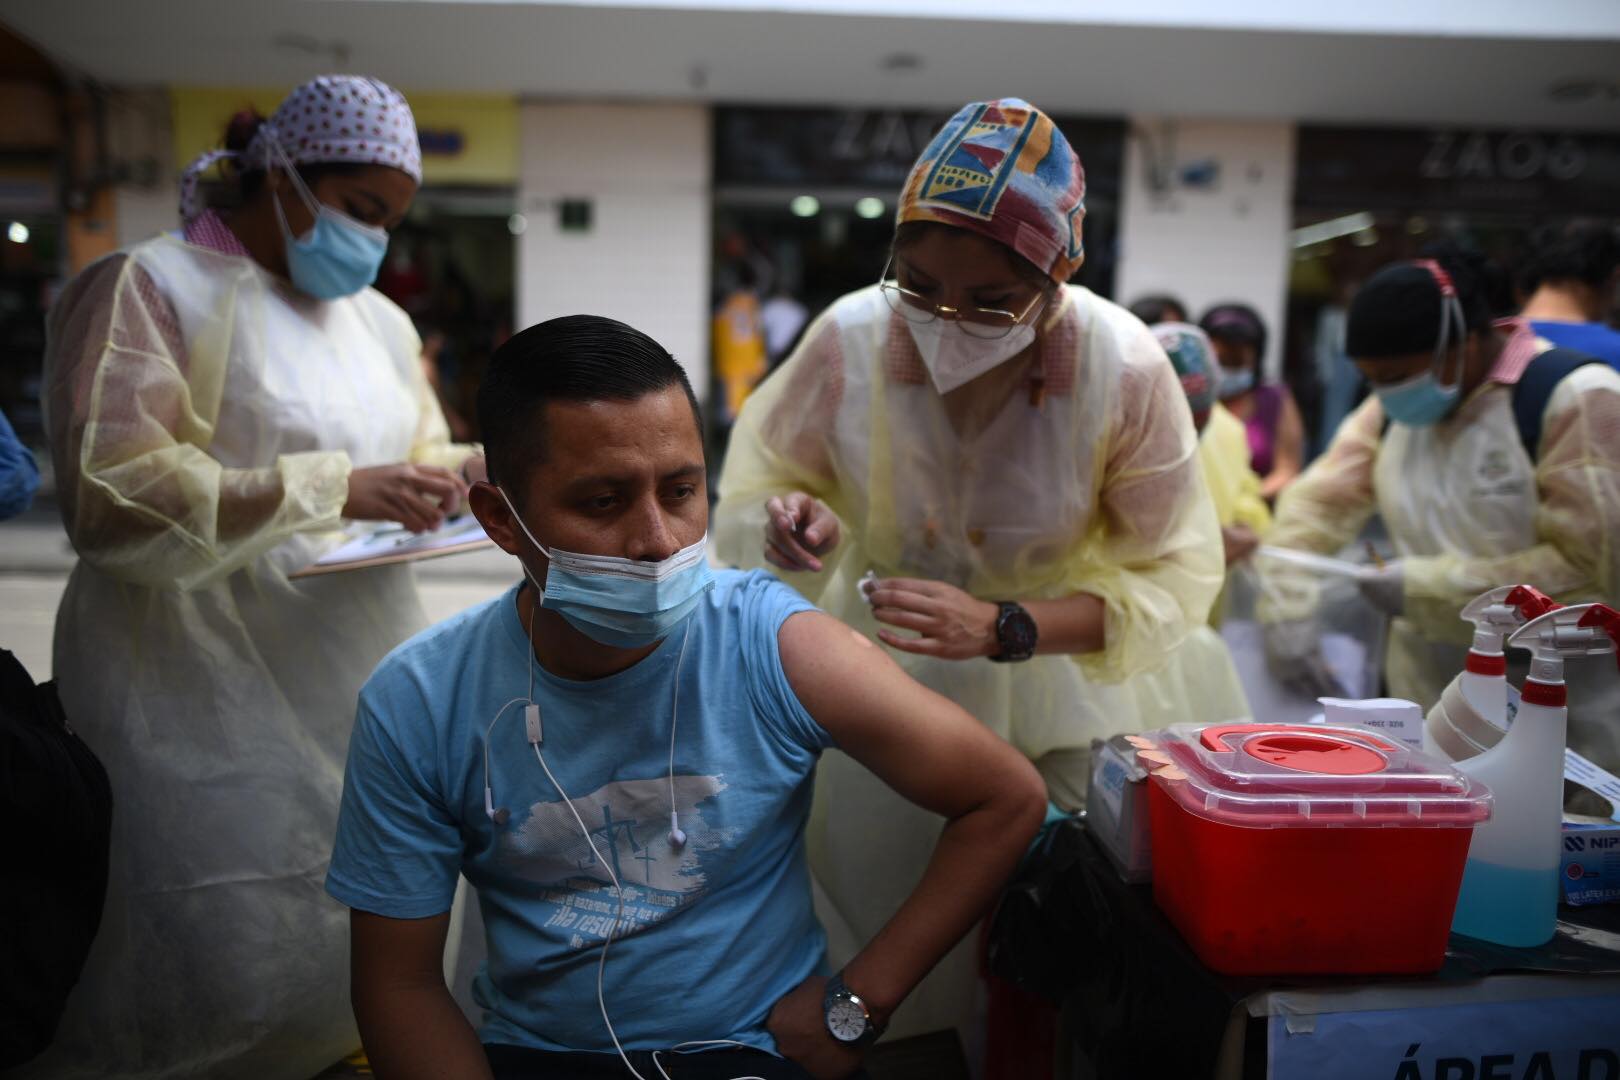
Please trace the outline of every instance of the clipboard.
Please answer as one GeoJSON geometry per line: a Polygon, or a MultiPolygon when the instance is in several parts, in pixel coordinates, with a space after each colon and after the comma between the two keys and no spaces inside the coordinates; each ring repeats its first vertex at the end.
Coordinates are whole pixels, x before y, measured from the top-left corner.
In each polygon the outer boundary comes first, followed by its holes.
{"type": "Polygon", "coordinates": [[[411,532],[400,525],[390,524],[368,529],[322,556],[309,566],[288,576],[292,579],[447,556],[494,546],[475,517],[470,514],[461,514],[446,521],[436,530],[419,534],[411,532]]]}

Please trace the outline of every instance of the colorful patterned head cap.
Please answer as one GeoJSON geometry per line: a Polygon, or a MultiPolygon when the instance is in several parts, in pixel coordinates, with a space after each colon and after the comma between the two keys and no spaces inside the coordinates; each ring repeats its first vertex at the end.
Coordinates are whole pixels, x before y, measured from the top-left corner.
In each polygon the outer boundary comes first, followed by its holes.
{"type": "Polygon", "coordinates": [[[971,230],[1012,249],[1062,285],[1083,263],[1082,231],[1085,185],[1083,166],[1069,143],[1049,117],[1022,99],[1009,98],[970,104],[959,110],[929,144],[909,175],[899,203],[896,223],[936,222],[971,230]]]}
{"type": "Polygon", "coordinates": [[[234,158],[243,170],[263,169],[279,163],[282,155],[294,165],[334,163],[377,164],[399,169],[419,184],[422,178],[421,155],[414,117],[403,95],[383,82],[364,76],[326,75],[307,82],[290,93],[274,113],[256,132],[240,155],[226,149],[207,152],[191,164],[182,175],[181,216],[188,222],[202,212],[197,192],[200,175],[221,159],[234,158]]]}
{"type": "Polygon", "coordinates": [[[1205,332],[1196,326],[1184,323],[1160,323],[1150,327],[1159,344],[1163,348],[1180,380],[1190,407],[1199,426],[1211,411],[1215,401],[1215,362],[1212,344],[1205,332]]]}

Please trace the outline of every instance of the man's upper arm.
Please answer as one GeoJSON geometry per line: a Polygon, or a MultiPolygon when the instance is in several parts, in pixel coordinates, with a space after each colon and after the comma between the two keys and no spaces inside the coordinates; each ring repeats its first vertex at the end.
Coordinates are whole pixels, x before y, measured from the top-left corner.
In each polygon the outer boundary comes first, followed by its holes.
{"type": "Polygon", "coordinates": [[[949,818],[968,812],[1009,786],[1028,786],[1032,794],[1041,791],[1040,779],[1022,755],[953,703],[916,682],[870,640],[828,615],[812,611],[795,614],[783,623],[778,635],[781,663],[791,687],[810,716],[829,733],[839,746],[909,801],[949,818]]]}
{"type": "Polygon", "coordinates": [[[423,773],[432,757],[429,746],[402,746],[375,713],[373,703],[363,696],[350,745],[336,839],[326,885],[330,895],[349,907],[398,919],[420,919],[449,911],[460,870],[462,842],[459,826],[439,791],[438,783],[423,773]]]}

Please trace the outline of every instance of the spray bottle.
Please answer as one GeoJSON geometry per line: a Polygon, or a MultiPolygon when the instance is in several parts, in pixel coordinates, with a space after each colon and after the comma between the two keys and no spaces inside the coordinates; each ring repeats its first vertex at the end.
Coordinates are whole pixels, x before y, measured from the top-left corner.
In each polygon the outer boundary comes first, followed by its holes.
{"type": "Polygon", "coordinates": [[[1567,727],[1567,692],[1563,676],[1564,659],[1616,653],[1620,613],[1602,604],[1585,604],[1549,610],[1511,634],[1506,644],[1530,650],[1533,659],[1516,719],[1495,747],[1456,764],[1458,770],[1487,784],[1493,795],[1492,819],[1474,830],[1452,927],[1456,932],[1510,946],[1537,946],[1549,940],[1556,929],[1564,751],[1567,727]]]}
{"type": "Polygon", "coordinates": [[[1504,639],[1529,621],[1561,606],[1529,585],[1510,585],[1487,591],[1462,609],[1461,618],[1476,628],[1464,671],[1445,688],[1438,703],[1429,712],[1423,731],[1423,749],[1457,762],[1494,747],[1510,724],[1504,639]]]}

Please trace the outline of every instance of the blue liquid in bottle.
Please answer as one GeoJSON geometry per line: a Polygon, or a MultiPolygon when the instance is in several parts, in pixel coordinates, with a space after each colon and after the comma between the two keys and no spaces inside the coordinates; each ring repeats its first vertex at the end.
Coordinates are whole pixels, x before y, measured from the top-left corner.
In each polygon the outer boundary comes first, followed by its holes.
{"type": "Polygon", "coordinates": [[[1556,868],[1533,870],[1510,868],[1468,859],[1451,929],[1457,933],[1510,946],[1529,947],[1544,944],[1555,933],[1558,884],[1556,868]]]}

